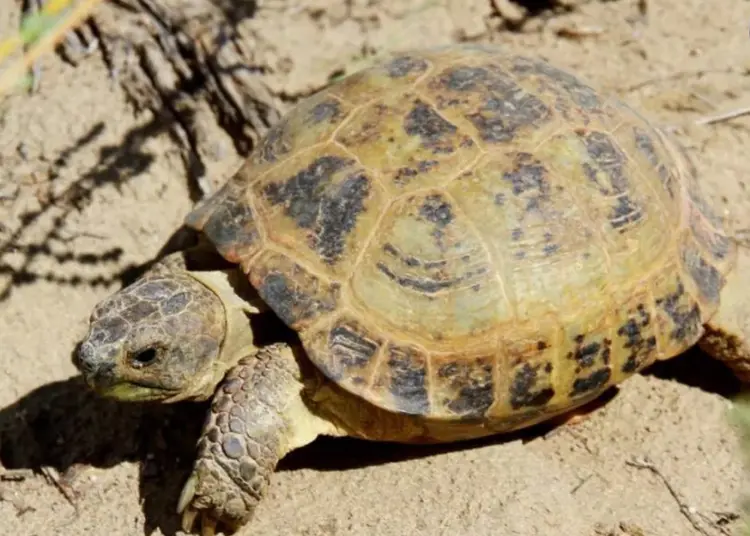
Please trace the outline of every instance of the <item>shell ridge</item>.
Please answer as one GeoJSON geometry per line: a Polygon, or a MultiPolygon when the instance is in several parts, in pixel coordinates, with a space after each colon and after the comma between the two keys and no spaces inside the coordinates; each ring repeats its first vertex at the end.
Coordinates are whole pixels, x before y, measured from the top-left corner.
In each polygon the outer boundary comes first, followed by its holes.
{"type": "MultiPolygon", "coordinates": [[[[337,287],[327,309],[299,328],[300,339],[312,348],[310,360],[328,379],[379,408],[444,420],[462,419],[445,400],[461,402],[500,427],[514,420],[524,423],[543,415],[550,415],[578,402],[573,382],[592,379],[579,375],[566,352],[579,330],[614,340],[619,326],[618,316],[636,292],[654,320],[655,354],[662,360],[671,349],[667,325],[658,324],[660,288],[655,281],[669,267],[675,268],[661,278],[671,284],[681,275],[690,294],[698,295],[678,258],[688,239],[709,259],[709,253],[691,229],[690,223],[724,234],[690,197],[691,185],[675,148],[652,126],[648,134],[662,141],[661,162],[677,168],[678,195],[671,201],[658,187],[656,168],[633,155],[626,127],[640,125],[623,106],[605,117],[583,106],[568,115],[550,106],[551,118],[543,124],[528,123],[532,137],[511,132],[507,141],[485,141],[467,118],[488,97],[478,88],[476,97],[453,106],[431,85],[453,66],[480,65],[503,73],[522,93],[549,103],[566,80],[552,75],[525,77],[513,68],[515,56],[499,57],[489,53],[442,61],[446,56],[406,52],[428,65],[413,81],[390,85],[385,72],[372,68],[354,94],[352,87],[328,96],[351,107],[326,125],[326,140],[306,147],[300,139],[320,140],[290,129],[290,150],[267,168],[246,164],[237,171],[232,196],[216,202],[203,217],[205,221],[230,203],[247,205],[259,238],[252,252],[233,236],[242,270],[258,283],[273,269],[287,278],[289,293],[279,303],[318,288],[302,279],[302,271],[317,279],[320,286],[337,287]],[[256,185],[300,170],[308,159],[324,155],[325,150],[346,155],[370,181],[374,201],[357,208],[356,241],[328,266],[302,253],[307,228],[290,220],[288,227],[276,226],[280,202],[269,208],[256,185]],[[421,101],[454,127],[475,153],[460,153],[461,160],[442,175],[424,175],[401,192],[389,182],[387,171],[368,161],[376,147],[347,145],[344,129],[359,130],[357,115],[385,98],[407,94],[421,101]],[[537,227],[537,219],[522,220],[500,204],[473,211],[473,184],[486,176],[470,175],[488,162],[504,166],[520,152],[529,152],[543,162],[547,181],[565,187],[553,193],[559,226],[560,253],[537,258],[538,250],[527,255],[523,264],[511,257],[504,225],[537,227]],[[398,236],[406,237],[397,251],[413,249],[411,275],[434,256],[450,266],[428,269],[447,272],[448,287],[426,290],[418,297],[413,286],[376,281],[375,261],[397,203],[416,210],[414,198],[438,192],[449,204],[463,231],[433,231],[461,243],[461,247],[430,250],[425,246],[432,229],[402,218],[398,236]],[[633,195],[644,200],[642,212],[649,225],[632,227],[591,208],[590,185],[580,168],[584,162],[604,172],[609,166],[575,145],[580,130],[605,134],[624,158],[624,173],[631,176],[625,193],[601,195],[603,202],[633,195]],[[547,400],[512,408],[511,401],[518,367],[537,360],[546,365],[530,383],[548,381],[554,393],[547,400]],[[361,340],[372,339],[374,351],[343,356],[336,353],[332,335],[347,322],[360,325],[361,340]],[[478,390],[474,377],[457,379],[457,387],[443,390],[445,366],[462,367],[472,374],[485,374],[491,361],[492,401],[487,407],[476,400],[489,397],[486,381],[478,390]],[[452,265],[466,256],[464,268],[478,279],[453,280],[452,265]],[[576,297],[561,278],[577,269],[574,281],[582,291],[576,297]],[[661,240],[656,225],[667,211],[671,221],[661,240]],[[620,269],[617,244],[629,255],[628,271],[620,269]],[[614,221],[633,233],[622,237],[605,225],[614,221]],[[419,396],[410,382],[422,374],[419,396]],[[450,294],[469,289],[478,291],[454,298],[450,294]],[[594,255],[589,265],[579,260],[581,255],[594,255]],[[271,256],[286,257],[278,267],[271,256]],[[571,310],[570,303],[583,303],[581,309],[571,310]],[[459,394],[463,388],[477,398],[459,394]],[[581,235],[572,240],[572,229],[581,235]]],[[[412,165],[416,156],[395,119],[393,160],[412,165]]],[[[324,208],[313,214],[312,193],[298,192],[309,219],[320,221],[324,208]]],[[[614,347],[609,369],[619,377],[625,355],[614,347]]],[[[383,123],[373,122],[373,140],[384,133],[383,123]]],[[[341,203],[351,202],[351,193],[341,193],[341,203]]],[[[502,174],[488,176],[487,181],[502,181],[502,174]]]]}
{"type": "MultiPolygon", "coordinates": [[[[494,278],[498,284],[498,288],[508,309],[513,312],[513,318],[517,317],[517,308],[514,300],[510,300],[503,277],[507,274],[506,269],[506,265],[487,243],[482,234],[472,219],[461,206],[450,192],[445,189],[442,193],[445,197],[449,199],[454,207],[456,212],[462,215],[467,225],[476,238],[487,256],[489,262],[493,267],[494,278]]],[[[498,307],[497,314],[501,314],[502,310],[498,307]]]]}
{"type": "MultiPolygon", "coordinates": [[[[567,188],[568,197],[571,203],[579,213],[591,231],[597,236],[606,266],[607,274],[611,273],[612,269],[612,260],[607,247],[608,241],[602,230],[589,216],[588,211],[585,210],[585,204],[578,196],[575,188],[567,188]]],[[[548,163],[551,172],[558,175],[562,173],[554,161],[548,163]]],[[[574,131],[569,128],[564,132],[568,134],[574,131]]],[[[552,137],[544,141],[548,142],[552,137]]],[[[542,144],[537,149],[541,148],[542,144]]]]}

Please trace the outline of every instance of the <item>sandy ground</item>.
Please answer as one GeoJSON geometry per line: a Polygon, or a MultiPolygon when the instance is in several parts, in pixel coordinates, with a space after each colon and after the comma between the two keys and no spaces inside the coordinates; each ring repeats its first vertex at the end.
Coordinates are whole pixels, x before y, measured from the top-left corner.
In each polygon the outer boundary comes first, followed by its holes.
{"type": "MultiPolygon", "coordinates": [[[[179,146],[157,115],[134,108],[109,73],[101,55],[94,52],[74,67],[54,56],[45,60],[39,93],[12,97],[0,113],[0,458],[0,533],[26,535],[123,535],[178,534],[174,510],[202,418],[203,407],[162,408],[153,412],[99,400],[80,387],[69,354],[85,330],[89,311],[98,300],[123,285],[135,267],[151,259],[166,242],[192,204],[179,146]]],[[[737,442],[724,416],[737,386],[723,368],[695,352],[627,382],[584,422],[548,433],[548,429],[451,448],[410,448],[323,439],[285,461],[247,534],[282,535],[567,535],[720,536],[737,530],[742,471],[737,442]]],[[[743,181],[750,170],[745,148],[750,144],[750,118],[741,118],[708,126],[691,125],[699,117],[750,105],[750,39],[747,34],[750,4],[740,1],[663,0],[586,2],[550,17],[533,17],[517,31],[499,28],[498,10],[515,21],[516,3],[484,0],[384,0],[298,3],[266,1],[247,23],[265,84],[281,104],[323,86],[331,75],[362,60],[364,54],[468,39],[503,43],[510,51],[534,51],[641,108],[653,120],[676,127],[696,159],[702,176],[739,233],[750,227],[750,196],[743,181]]],[[[210,179],[220,183],[240,160],[230,152],[213,160],[210,179]]],[[[18,24],[18,8],[0,12],[0,36],[18,24]]]]}

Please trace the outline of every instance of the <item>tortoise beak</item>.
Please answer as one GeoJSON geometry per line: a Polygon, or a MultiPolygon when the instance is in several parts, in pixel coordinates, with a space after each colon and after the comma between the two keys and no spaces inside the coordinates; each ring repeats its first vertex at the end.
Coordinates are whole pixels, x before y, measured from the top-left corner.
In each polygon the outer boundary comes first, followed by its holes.
{"type": "Polygon", "coordinates": [[[115,377],[115,365],[118,356],[112,355],[104,355],[96,350],[95,346],[87,340],[79,344],[73,355],[73,364],[81,373],[84,379],[89,386],[97,391],[99,387],[113,384],[115,377]]]}
{"type": "Polygon", "coordinates": [[[97,350],[97,346],[85,339],[78,347],[72,357],[73,363],[80,372],[87,385],[94,391],[101,396],[122,401],[145,401],[162,400],[170,398],[174,393],[159,386],[150,384],[145,380],[130,378],[128,374],[118,368],[118,363],[123,363],[124,349],[115,349],[111,347],[97,350]]]}

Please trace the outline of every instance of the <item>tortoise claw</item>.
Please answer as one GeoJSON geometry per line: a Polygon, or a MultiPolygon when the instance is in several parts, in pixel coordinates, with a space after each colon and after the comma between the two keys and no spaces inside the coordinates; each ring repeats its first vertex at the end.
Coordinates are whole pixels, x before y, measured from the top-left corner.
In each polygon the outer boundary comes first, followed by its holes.
{"type": "Polygon", "coordinates": [[[182,512],[181,526],[183,531],[188,534],[192,533],[198,511],[191,508],[189,508],[182,512]]]}
{"type": "MultiPolygon", "coordinates": [[[[209,513],[205,511],[200,511],[192,507],[188,507],[182,514],[181,525],[182,531],[188,534],[200,534],[200,536],[215,536],[219,521],[209,513]],[[200,518],[198,530],[195,531],[196,519],[200,518]]],[[[240,527],[226,522],[226,529],[231,533],[236,532],[240,527]]]]}
{"type": "Polygon", "coordinates": [[[217,520],[206,512],[201,512],[189,506],[182,514],[181,527],[184,532],[188,534],[198,533],[202,536],[215,536],[217,527],[217,520]],[[194,531],[195,522],[200,514],[199,531],[194,531]]]}
{"type": "MultiPolygon", "coordinates": [[[[183,487],[178,501],[177,512],[181,517],[181,527],[184,532],[188,534],[200,534],[200,536],[215,536],[218,525],[220,521],[208,510],[194,506],[199,478],[195,472],[188,479],[183,487]],[[199,524],[196,531],[196,520],[199,519],[199,524]]],[[[227,520],[222,521],[231,534],[239,529],[239,525],[227,520]]]]}
{"type": "Polygon", "coordinates": [[[201,516],[201,536],[215,536],[217,523],[215,519],[206,513],[204,511],[201,516]]]}
{"type": "Polygon", "coordinates": [[[179,514],[184,513],[192,501],[195,495],[198,477],[193,472],[183,487],[178,501],[177,512],[179,514]]]}

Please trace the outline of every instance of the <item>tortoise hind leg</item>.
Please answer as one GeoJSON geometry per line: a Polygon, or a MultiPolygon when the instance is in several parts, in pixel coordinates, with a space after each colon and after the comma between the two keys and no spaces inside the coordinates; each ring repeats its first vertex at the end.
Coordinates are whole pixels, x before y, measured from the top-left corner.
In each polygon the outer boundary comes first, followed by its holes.
{"type": "Polygon", "coordinates": [[[265,494],[272,474],[279,460],[291,451],[312,442],[318,435],[341,435],[334,425],[312,413],[301,396],[304,386],[304,378],[292,349],[287,344],[275,344],[263,348],[239,361],[218,387],[198,447],[198,456],[192,473],[182,490],[178,507],[185,533],[192,533],[196,518],[200,518],[200,533],[204,536],[212,536],[217,526],[222,525],[234,532],[250,520],[257,505],[265,494]]]}
{"type": "Polygon", "coordinates": [[[705,333],[699,342],[699,347],[713,357],[724,362],[742,382],[750,382],[750,294],[750,247],[739,244],[737,254],[737,264],[727,277],[726,284],[721,293],[721,304],[717,313],[705,324],[705,333]]]}

